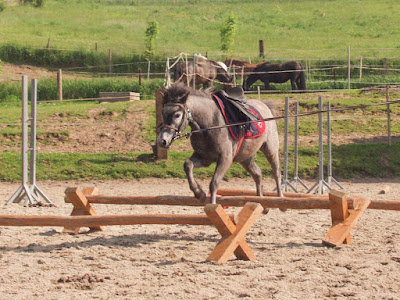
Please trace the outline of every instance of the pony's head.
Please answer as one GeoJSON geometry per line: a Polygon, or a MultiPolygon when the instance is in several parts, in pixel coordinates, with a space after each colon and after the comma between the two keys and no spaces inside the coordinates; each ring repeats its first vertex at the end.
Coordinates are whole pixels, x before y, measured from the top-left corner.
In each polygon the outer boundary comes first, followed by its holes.
{"type": "Polygon", "coordinates": [[[176,83],[166,90],[163,96],[163,108],[162,112],[163,122],[161,126],[161,130],[157,138],[158,145],[164,148],[169,148],[173,141],[178,138],[182,136],[182,133],[188,125],[191,118],[191,115],[186,105],[186,103],[190,93],[190,89],[182,83],[176,83]]]}

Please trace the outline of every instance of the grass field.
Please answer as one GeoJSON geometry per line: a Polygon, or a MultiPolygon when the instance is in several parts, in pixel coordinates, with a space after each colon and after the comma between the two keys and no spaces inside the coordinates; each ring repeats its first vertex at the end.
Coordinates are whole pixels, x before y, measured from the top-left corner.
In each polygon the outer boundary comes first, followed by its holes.
{"type": "Polygon", "coordinates": [[[209,54],[215,56],[220,54],[220,27],[232,11],[238,17],[237,33],[232,51],[238,58],[258,57],[258,40],[264,40],[266,56],[270,59],[313,58],[323,59],[330,58],[347,58],[347,46],[352,46],[352,55],[357,58],[363,56],[398,57],[400,52],[400,34],[398,14],[400,3],[396,1],[350,0],[323,1],[315,0],[293,1],[241,1],[237,0],[223,1],[199,0],[163,1],[148,0],[144,1],[134,0],[46,0],[42,8],[34,8],[28,5],[15,5],[7,7],[0,15],[0,39],[2,44],[11,43],[41,48],[48,46],[60,49],[94,50],[97,42],[98,51],[107,51],[112,48],[114,53],[142,53],[144,49],[144,34],[148,21],[155,20],[159,23],[160,31],[156,44],[157,54],[171,56],[180,52],[209,54]]]}
{"type": "MultiPolygon", "coordinates": [[[[172,177],[185,178],[182,166],[184,159],[190,156],[190,151],[170,151],[168,161],[156,161],[152,153],[122,151],[118,153],[60,153],[41,152],[38,161],[38,176],[39,180],[96,179],[141,178],[148,177],[172,177]]],[[[377,177],[398,176],[400,172],[399,149],[400,143],[394,143],[391,147],[385,143],[353,144],[340,144],[333,147],[334,156],[333,165],[335,175],[342,178],[357,177],[377,177]]],[[[47,136],[57,137],[57,144],[68,143],[71,135],[69,124],[93,122],[90,113],[101,108],[96,101],[84,102],[39,103],[38,112],[38,133],[39,147],[43,147],[48,143],[54,143],[54,140],[48,141],[47,136]],[[45,126],[48,122],[64,124],[58,130],[45,126]]],[[[344,137],[350,134],[361,139],[367,135],[385,137],[387,132],[386,105],[352,111],[332,113],[332,131],[335,136],[344,137]]],[[[124,102],[108,103],[99,118],[94,121],[98,123],[111,124],[115,122],[124,122],[127,113],[137,106],[143,107],[149,117],[142,120],[142,130],[135,133],[137,138],[148,144],[154,142],[156,138],[154,124],[154,101],[143,100],[139,102],[124,102]]],[[[384,93],[365,93],[357,91],[322,93],[325,105],[329,100],[333,108],[380,103],[385,101],[384,93]]],[[[16,150],[7,150],[0,155],[2,166],[0,170],[0,181],[19,181],[21,174],[21,154],[16,150]]],[[[261,98],[275,101],[278,106],[279,115],[283,115],[283,98],[288,95],[292,101],[299,101],[300,113],[317,110],[318,94],[299,94],[269,95],[263,94],[261,98]]],[[[299,174],[303,177],[315,177],[318,172],[318,146],[306,145],[299,148],[300,156],[299,174]]],[[[15,125],[3,127],[0,131],[0,143],[11,146],[17,150],[20,146],[21,126],[15,125]]],[[[314,115],[300,118],[299,138],[310,137],[317,141],[318,133],[318,115],[314,115]]],[[[21,109],[20,105],[12,104],[1,104],[0,119],[2,123],[19,124],[21,109]]],[[[392,105],[392,136],[400,135],[400,105],[392,105]]],[[[240,165],[235,164],[227,174],[227,178],[249,176],[240,165]]],[[[270,167],[262,155],[258,155],[257,160],[266,176],[270,175],[270,167]]],[[[214,165],[208,168],[196,170],[196,176],[205,177],[212,176],[214,165]]],[[[289,172],[293,173],[293,147],[290,147],[289,164],[289,172]]],[[[279,134],[283,137],[284,121],[278,120],[279,134]]],[[[294,122],[291,118],[289,129],[292,137],[294,122]]],[[[399,99],[399,94],[392,92],[391,99],[399,99]]],[[[189,143],[184,138],[174,143],[189,143]]]]}
{"type": "MultiPolygon", "coordinates": [[[[395,1],[349,0],[322,1],[312,0],[282,1],[198,0],[44,0],[44,7],[36,8],[8,0],[6,9],[0,13],[0,45],[15,45],[15,56],[22,55],[24,64],[32,56],[39,60],[41,66],[58,67],[57,63],[65,61],[63,66],[88,67],[95,65],[107,68],[108,52],[111,48],[114,57],[122,56],[121,62],[137,62],[144,50],[145,29],[148,21],[156,20],[159,24],[159,35],[156,41],[156,56],[160,61],[157,71],[163,76],[166,56],[176,56],[179,52],[208,54],[210,58],[223,59],[229,54],[220,52],[220,28],[230,13],[234,13],[238,19],[235,43],[229,55],[239,58],[259,61],[259,39],[264,41],[265,59],[300,60],[314,71],[308,73],[308,89],[347,89],[347,47],[351,46],[352,72],[352,88],[362,88],[371,83],[384,84],[399,82],[400,30],[398,14],[400,2],[395,1]],[[359,79],[361,58],[368,68],[363,71],[363,79],[359,79]],[[33,50],[55,48],[56,52],[45,50],[41,61],[37,56],[42,54],[33,50]],[[327,71],[319,70],[322,63],[330,67],[327,71]],[[337,73],[332,74],[332,68],[338,65],[337,73]],[[332,81],[333,76],[338,76],[337,83],[332,81]],[[384,63],[388,69],[382,70],[384,63]]],[[[150,153],[102,153],[94,154],[42,153],[38,168],[38,179],[102,179],[156,177],[184,177],[181,165],[188,152],[171,152],[170,161],[155,162],[150,153]]],[[[334,173],[342,177],[375,176],[396,176],[400,174],[398,157],[399,143],[390,147],[385,144],[360,144],[335,146],[334,173]]],[[[386,106],[381,106],[350,113],[338,113],[332,125],[333,132],[340,135],[352,134],[361,136],[369,134],[386,136],[386,106]]],[[[140,90],[141,94],[150,95],[163,83],[163,79],[151,80],[139,88],[137,82],[126,83],[127,79],[92,79],[90,80],[65,80],[64,99],[96,97],[99,90],[140,90]]],[[[39,123],[63,111],[65,117],[62,122],[87,121],[89,111],[93,109],[93,102],[65,102],[61,103],[40,104],[39,123]]],[[[358,91],[324,93],[325,101],[329,100],[334,108],[346,106],[384,102],[385,98],[383,93],[364,93],[358,91]]],[[[1,153],[0,180],[15,181],[20,180],[20,154],[15,151],[1,153]]],[[[310,146],[300,148],[302,158],[300,168],[301,175],[314,177],[318,171],[318,148],[310,146]]],[[[281,105],[285,96],[299,101],[301,112],[317,109],[317,97],[312,94],[268,94],[261,97],[274,100],[281,105]]],[[[0,123],[20,123],[20,105],[13,103],[1,103],[0,123]]],[[[20,100],[20,83],[0,83],[0,102],[20,100]]],[[[39,99],[57,99],[55,82],[45,80],[39,83],[39,99]]],[[[18,145],[19,126],[8,126],[0,130],[0,141],[18,145]]],[[[301,119],[300,136],[317,135],[316,116],[301,119]]],[[[154,118],[150,118],[138,136],[148,143],[155,140],[154,118]]],[[[399,106],[392,105],[392,135],[400,134],[399,106]]],[[[110,105],[110,113],[124,116],[125,104],[110,105]]],[[[234,166],[227,176],[247,176],[240,166],[234,166]]],[[[61,129],[51,135],[58,135],[60,140],[68,141],[70,131],[61,129]]],[[[197,176],[211,176],[213,167],[196,171],[197,176]]],[[[288,84],[274,85],[274,89],[289,90],[288,84]]],[[[46,128],[39,128],[38,136],[49,135],[46,128]]],[[[261,162],[265,176],[270,172],[268,165],[261,162]]],[[[399,93],[391,93],[391,99],[399,99],[399,93]]],[[[154,107],[148,106],[148,114],[153,113],[154,107]]],[[[283,122],[279,122],[279,130],[282,135],[283,122]]],[[[128,72],[138,72],[133,68],[128,72]]]]}

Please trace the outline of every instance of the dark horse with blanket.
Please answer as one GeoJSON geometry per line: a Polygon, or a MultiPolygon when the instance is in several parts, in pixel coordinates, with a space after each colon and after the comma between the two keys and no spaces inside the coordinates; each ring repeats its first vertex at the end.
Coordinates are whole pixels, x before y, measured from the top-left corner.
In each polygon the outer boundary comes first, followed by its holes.
{"type": "Polygon", "coordinates": [[[196,61],[195,68],[193,62],[181,62],[176,65],[174,73],[174,82],[182,82],[187,85],[193,84],[193,80],[195,80],[195,84],[198,85],[202,84],[204,89],[208,88],[212,86],[214,81],[217,80],[224,84],[225,88],[229,87],[232,80],[231,76],[228,74],[226,66],[221,62],[217,62],[203,58],[199,56],[196,61]]]}
{"type": "Polygon", "coordinates": [[[292,90],[296,90],[296,85],[299,90],[306,90],[305,76],[303,66],[299,63],[294,61],[290,61],[280,64],[264,63],[254,68],[252,73],[243,84],[243,90],[249,90],[252,84],[258,80],[264,82],[266,91],[270,89],[270,83],[283,83],[290,80],[291,84],[292,90]]]}
{"type": "Polygon", "coordinates": [[[186,127],[190,126],[192,130],[190,138],[194,152],[190,158],[185,160],[184,169],[191,189],[196,198],[206,201],[206,194],[193,176],[193,168],[206,167],[216,162],[215,171],[209,187],[211,203],[216,203],[217,192],[219,184],[233,162],[238,162],[250,173],[256,184],[257,195],[263,196],[262,181],[262,173],[260,168],[256,163],[254,157],[258,150],[264,153],[272,167],[272,174],[276,182],[277,196],[282,196],[281,185],[281,175],[279,157],[279,138],[275,120],[265,121],[259,121],[264,118],[272,118],[274,115],[270,105],[257,100],[248,100],[246,104],[236,103],[231,107],[229,103],[235,99],[241,99],[243,103],[245,99],[242,88],[234,88],[234,92],[240,95],[233,96],[230,90],[220,92],[213,94],[203,91],[194,90],[178,82],[164,92],[162,117],[163,121],[162,128],[157,138],[158,145],[165,148],[170,147],[173,141],[181,136],[186,127]],[[244,106],[244,117],[238,118],[237,111],[233,116],[228,116],[228,110],[236,110],[237,106],[244,106]],[[235,124],[243,120],[253,120],[242,126],[238,125],[231,127],[225,126],[232,117],[235,124]]]}

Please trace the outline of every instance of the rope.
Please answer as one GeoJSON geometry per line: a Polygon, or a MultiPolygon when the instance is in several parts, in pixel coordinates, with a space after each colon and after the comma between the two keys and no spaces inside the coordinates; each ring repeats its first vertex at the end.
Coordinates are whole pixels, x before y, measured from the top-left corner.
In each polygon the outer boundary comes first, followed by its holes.
{"type": "MultiPolygon", "coordinates": [[[[210,130],[226,128],[236,126],[244,125],[254,123],[270,121],[275,120],[284,119],[286,116],[277,116],[275,117],[265,118],[254,121],[249,121],[231,124],[220,125],[201,129],[195,130],[185,134],[177,138],[182,138],[184,137],[189,138],[195,133],[199,133],[205,131],[210,131],[210,130]]],[[[368,107],[373,107],[377,106],[395,104],[400,103],[400,100],[395,100],[393,101],[389,101],[382,103],[378,103],[367,105],[363,105],[351,106],[342,108],[332,109],[329,110],[331,112],[339,112],[352,110],[359,109],[364,109],[368,107]]],[[[320,111],[313,111],[294,115],[290,115],[287,117],[297,117],[308,116],[328,112],[328,110],[318,110],[320,111]]]]}

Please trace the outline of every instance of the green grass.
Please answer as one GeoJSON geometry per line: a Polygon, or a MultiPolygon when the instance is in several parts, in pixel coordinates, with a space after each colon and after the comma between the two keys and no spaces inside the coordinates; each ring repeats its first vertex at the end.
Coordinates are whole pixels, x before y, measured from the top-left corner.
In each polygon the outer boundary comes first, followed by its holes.
{"type": "MultiPolygon", "coordinates": [[[[95,116],[95,122],[108,122],[119,121],[125,118],[126,113],[143,109],[148,117],[143,123],[141,132],[137,132],[137,137],[147,142],[153,142],[155,138],[155,106],[153,101],[141,100],[133,102],[126,102],[104,103],[100,105],[95,101],[88,101],[39,103],[37,113],[39,129],[38,138],[56,134],[67,139],[69,132],[53,132],[48,130],[46,126],[40,126],[40,123],[77,123],[90,122],[91,112],[95,109],[102,108],[101,113],[95,116]]],[[[318,111],[318,97],[322,96],[325,104],[330,100],[332,109],[361,105],[367,105],[375,103],[382,103],[386,101],[385,93],[365,93],[358,91],[343,91],[338,92],[307,94],[263,94],[262,99],[269,99],[275,102],[279,111],[279,115],[283,115],[284,106],[283,101],[286,96],[290,97],[291,103],[299,101],[300,112],[318,111]]],[[[331,112],[333,134],[359,133],[361,136],[368,133],[385,135],[387,131],[386,105],[344,112],[331,112]]],[[[1,104],[0,117],[0,124],[16,124],[18,125],[0,128],[0,140],[11,135],[17,135],[20,131],[20,122],[21,108],[18,103],[1,104]]],[[[314,135],[318,134],[318,115],[302,117],[299,121],[299,132],[300,136],[314,135]]],[[[400,119],[395,116],[400,115],[400,105],[391,105],[392,118],[392,134],[400,134],[400,119]]],[[[280,134],[283,134],[284,123],[282,119],[278,123],[280,134]]],[[[399,99],[399,93],[391,93],[391,99],[399,99]]],[[[294,125],[293,118],[291,119],[289,130],[293,133],[294,125]]],[[[256,98],[256,95],[249,95],[248,98],[256,98]]],[[[175,143],[184,143],[184,140],[179,140],[175,143]]]]}
{"type": "Polygon", "coordinates": [[[110,48],[115,53],[125,54],[144,53],[144,34],[148,21],[157,20],[160,25],[160,33],[156,43],[156,51],[163,55],[173,55],[182,51],[189,53],[207,52],[212,55],[219,55],[220,40],[219,29],[232,11],[238,18],[238,30],[232,51],[242,58],[257,57],[259,40],[264,39],[266,56],[270,59],[277,58],[346,58],[348,45],[352,46],[354,57],[367,56],[391,57],[398,54],[400,46],[400,30],[397,25],[400,3],[395,1],[353,0],[322,1],[316,0],[290,1],[241,1],[237,0],[223,1],[200,0],[172,1],[131,1],[111,0],[107,1],[89,0],[46,0],[42,8],[34,8],[30,6],[10,6],[0,13],[1,39],[2,43],[25,45],[41,48],[45,48],[50,37],[50,48],[94,51],[96,41],[98,45],[98,51],[107,53],[110,48]]]}
{"type": "MultiPolygon", "coordinates": [[[[37,163],[37,180],[79,180],[136,179],[149,177],[166,178],[185,178],[183,167],[184,160],[190,156],[192,152],[183,152],[169,151],[169,160],[156,161],[152,153],[100,153],[92,154],[72,153],[68,154],[54,153],[40,153],[37,163]]],[[[333,147],[334,156],[333,163],[333,172],[337,178],[378,177],[400,176],[400,143],[396,143],[391,146],[386,144],[346,145],[333,147]]],[[[8,181],[15,182],[21,180],[21,158],[19,153],[13,152],[2,152],[0,156],[2,167],[0,171],[0,181],[8,181]]],[[[300,147],[299,152],[301,159],[299,163],[299,175],[303,178],[315,178],[318,173],[318,147],[300,147]]],[[[250,175],[238,164],[233,164],[224,178],[241,177],[246,177],[250,175]]],[[[263,172],[263,176],[271,176],[271,169],[265,157],[258,153],[256,160],[263,172]]],[[[215,167],[215,163],[209,167],[195,170],[195,176],[199,178],[211,178],[215,167]]],[[[289,173],[293,174],[293,156],[289,155],[289,173]]],[[[289,152],[293,153],[292,147],[289,152]]]]}

